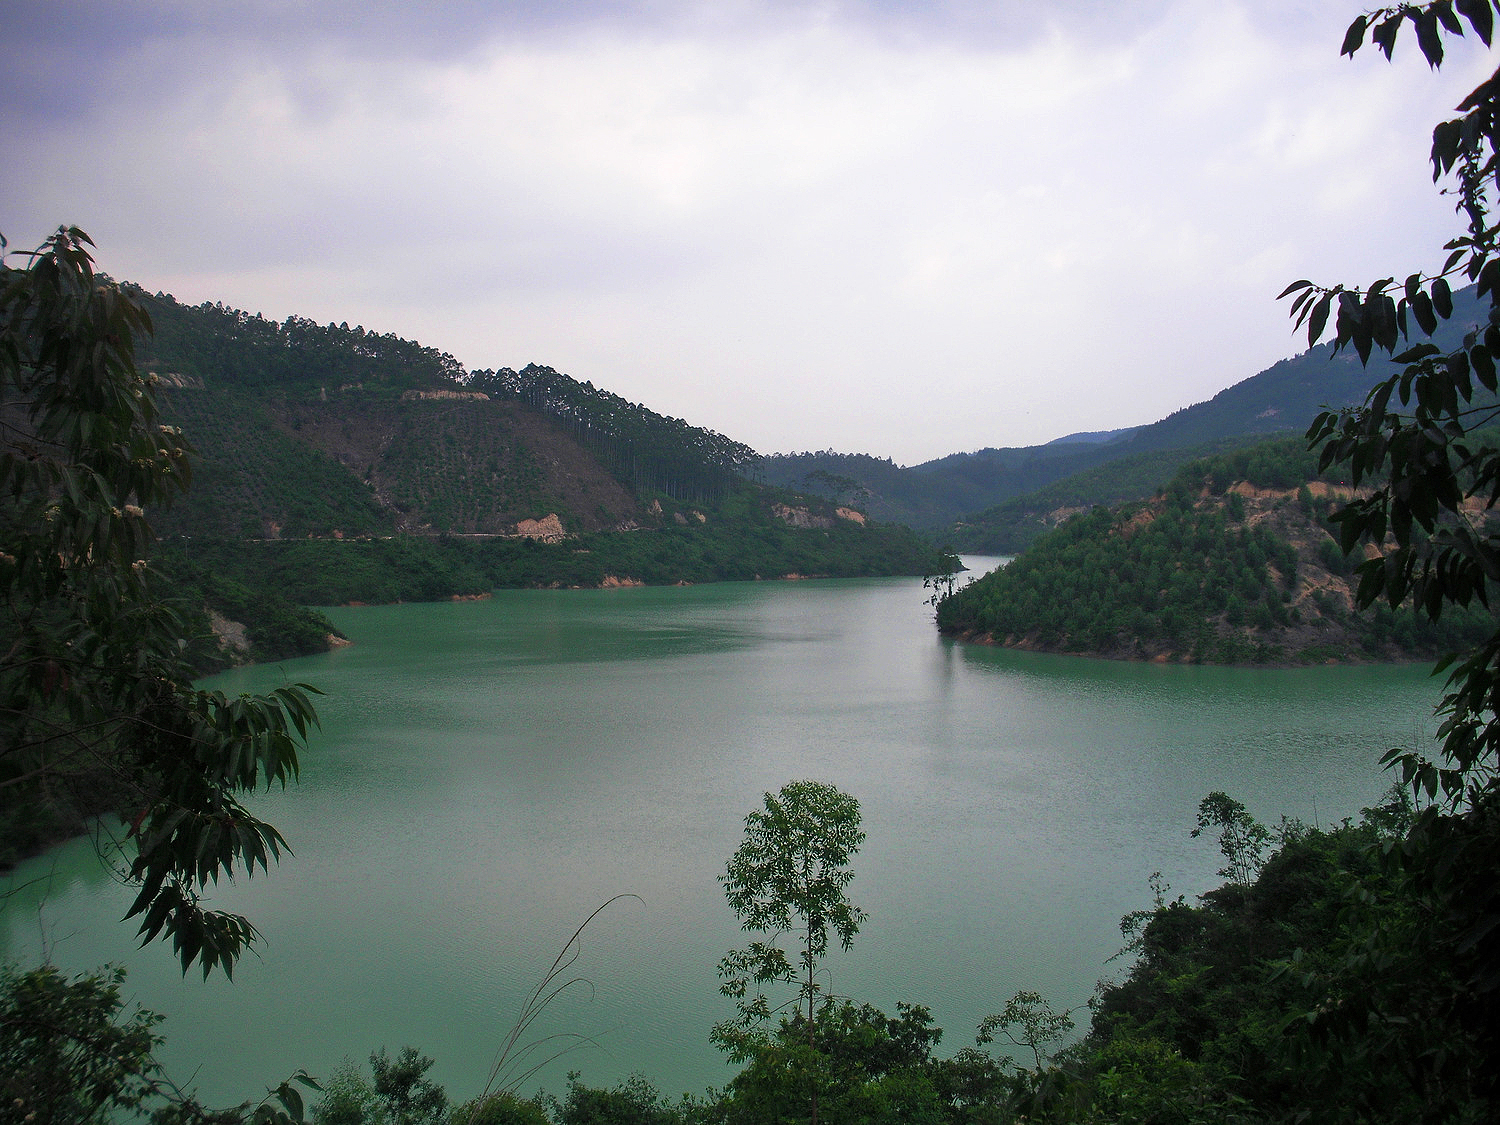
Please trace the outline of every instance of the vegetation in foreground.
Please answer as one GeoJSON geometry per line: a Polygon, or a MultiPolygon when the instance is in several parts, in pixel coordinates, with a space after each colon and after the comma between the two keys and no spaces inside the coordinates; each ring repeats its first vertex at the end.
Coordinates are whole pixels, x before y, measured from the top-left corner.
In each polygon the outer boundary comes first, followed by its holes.
{"type": "MultiPolygon", "coordinates": [[[[605,1123],[925,1122],[940,1125],[1035,1122],[1125,1123],[1491,1121],[1500,1095],[1491,1066],[1494,1016],[1467,987],[1494,970],[1482,951],[1464,944],[1472,913],[1452,902],[1434,912],[1434,881],[1445,878],[1413,844],[1421,818],[1400,786],[1361,819],[1324,830],[1289,821],[1269,831],[1226,794],[1213,793],[1200,804],[1197,830],[1217,839],[1227,882],[1191,906],[1153,877],[1154,904],[1121,920],[1131,966],[1120,982],[1103,984],[1089,1004],[1087,1033],[1072,1043],[1073,1011],[1057,1011],[1039,994],[1022,991],[977,1026],[972,1045],[940,1055],[943,1033],[920,1004],[900,1004],[895,1014],[817,991],[817,951],[835,917],[859,918],[846,896],[850,842],[858,838],[857,803],[827,786],[794,781],[750,817],[746,842],[731,860],[724,880],[731,903],[752,932],[791,937],[790,960],[777,961],[776,936],[725,957],[726,994],[739,997],[740,1018],[715,1029],[715,1039],[742,1068],[724,1090],[671,1102],[639,1075],[609,1089],[590,1088],[573,1074],[563,1098],[499,1091],[420,1117],[401,1117],[380,1100],[384,1053],[371,1057],[371,1076],[347,1064],[312,1117],[326,1125],[366,1125],[392,1121],[605,1123]]],[[[432,1063],[409,1048],[401,1056],[424,1068],[432,1063]]],[[[838,928],[846,945],[856,928],[838,928]]]]}
{"type": "MultiPolygon", "coordinates": [[[[1495,1018],[1472,986],[1494,968],[1466,937],[1477,912],[1443,894],[1447,859],[1419,845],[1422,816],[1399,786],[1360,819],[1325,830],[1287,821],[1270,831],[1222,792],[1204,798],[1195,830],[1218,840],[1226,883],[1191,905],[1153,877],[1154,904],[1122,919],[1123,955],[1135,958],[1121,981],[1102,984],[1088,1006],[1086,1034],[1075,1040],[1075,1011],[1059,1011],[1038,994],[1022,990],[976,1027],[970,1045],[942,1053],[944,1034],[921,1004],[898,1004],[895,1014],[823,991],[817,969],[831,935],[848,949],[864,916],[847,898],[860,832],[858,802],[828,785],[797,780],[764,797],[723,877],[727,898],[755,940],[723,958],[723,992],[737,1001],[737,1016],[714,1028],[713,1039],[740,1068],[724,1089],[672,1100],[639,1074],[609,1088],[589,1087],[575,1071],[560,1096],[520,1090],[531,1071],[458,1100],[426,1076],[434,1061],[412,1046],[372,1052],[366,1067],[347,1060],[324,1079],[309,1116],[320,1125],[521,1125],[761,1123],[1118,1123],[1490,1121],[1500,1096],[1490,1064],[1495,1018]]],[[[102,1109],[151,1111],[159,1121],[245,1120],[257,1111],[252,1105],[215,1117],[169,1085],[153,1058],[161,1039],[157,1016],[121,1004],[121,973],[67,978],[47,966],[0,979],[0,1086],[39,1121],[104,1120],[102,1109]]],[[[284,1114],[297,1091],[284,1085],[265,1104],[284,1114]]]]}

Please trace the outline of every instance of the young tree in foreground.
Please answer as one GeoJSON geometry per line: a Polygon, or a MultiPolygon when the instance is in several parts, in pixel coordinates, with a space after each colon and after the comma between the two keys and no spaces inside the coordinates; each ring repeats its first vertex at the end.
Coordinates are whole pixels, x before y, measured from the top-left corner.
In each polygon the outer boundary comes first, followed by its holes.
{"type": "MultiPolygon", "coordinates": [[[[747,932],[770,935],[724,957],[719,965],[722,993],[739,1001],[740,1020],[716,1026],[712,1038],[737,1061],[747,1061],[764,1042],[750,1030],[790,1006],[806,1021],[807,1048],[816,1050],[818,998],[827,994],[817,976],[833,932],[847,951],[866,915],[845,896],[853,875],[848,865],[864,839],[858,801],[829,784],[795,780],[763,798],[763,808],[746,816],[745,836],[721,877],[729,902],[747,932]],[[794,998],[772,1008],[762,988],[776,982],[794,987],[794,998]],[[796,943],[795,963],[777,941],[790,936],[796,943]]],[[[817,1121],[816,1090],[814,1086],[812,1120],[817,1121]]]]}
{"type": "Polygon", "coordinates": [[[1023,989],[1012,996],[1001,1013],[986,1016],[979,1025],[976,1039],[978,1046],[986,1046],[1002,1036],[1014,1046],[1024,1046],[1033,1053],[1036,1074],[1041,1074],[1046,1059],[1043,1048],[1066,1039],[1076,1027],[1071,1017],[1072,1008],[1059,1014],[1038,992],[1023,989]]]}
{"type": "Polygon", "coordinates": [[[828,784],[798,780],[764,796],[764,808],[747,815],[745,838],[732,857],[721,880],[730,904],[747,932],[771,934],[770,939],[727,954],[720,964],[723,994],[741,1000],[742,1024],[764,1020],[787,1005],[772,1008],[759,986],[775,982],[795,986],[798,1011],[804,1004],[810,1039],[815,1035],[816,1001],[824,991],[816,976],[828,948],[830,929],[847,951],[866,914],[846,898],[846,890],[854,876],[847,866],[863,841],[858,801],[828,784]],[[795,966],[777,942],[782,936],[794,936],[797,945],[795,966]],[[746,1000],[752,981],[756,986],[754,998],[746,1000]]]}
{"type": "Polygon", "coordinates": [[[1252,883],[1263,865],[1265,849],[1271,842],[1270,832],[1250,816],[1244,805],[1221,791],[1213,791],[1199,805],[1197,825],[1189,834],[1195,838],[1214,828],[1219,828],[1219,847],[1228,864],[1217,873],[1241,886],[1252,883]]]}
{"type": "Polygon", "coordinates": [[[208,883],[268,866],[286,844],[279,831],[250,813],[241,796],[297,777],[299,746],[317,720],[306,685],[286,686],[266,695],[233,698],[193,687],[181,619],[153,597],[146,552],[152,536],[147,513],[189,485],[191,448],[177,428],[159,421],[153,377],[136,370],[133,341],[152,327],[144,309],[111,281],[95,275],[87,235],[69,227],[26,254],[6,255],[0,238],[0,819],[14,818],[74,787],[91,787],[102,806],[125,812],[136,847],[127,875],[140,889],[126,917],[138,917],[142,942],[169,936],[183,966],[231,973],[236,960],[258,934],[245,917],[206,909],[198,896],[208,883]]]}

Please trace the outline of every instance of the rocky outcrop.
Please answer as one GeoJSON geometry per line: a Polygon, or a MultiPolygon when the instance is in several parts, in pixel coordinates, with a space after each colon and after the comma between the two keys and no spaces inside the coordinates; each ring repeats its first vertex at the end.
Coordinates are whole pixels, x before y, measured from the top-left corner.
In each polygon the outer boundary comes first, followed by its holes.
{"type": "Polygon", "coordinates": [[[160,388],[203,389],[203,381],[200,377],[185,375],[180,373],[149,371],[147,375],[148,380],[155,386],[160,388]]]}
{"type": "Polygon", "coordinates": [[[455,400],[474,401],[489,401],[489,395],[483,392],[471,391],[459,391],[443,389],[420,390],[412,389],[404,392],[401,396],[403,401],[455,400]]]}
{"type": "Polygon", "coordinates": [[[806,506],[794,507],[781,503],[772,504],[772,513],[790,526],[805,529],[827,529],[835,525],[832,518],[813,514],[806,506]]]}
{"type": "Polygon", "coordinates": [[[231,620],[209,607],[208,614],[210,627],[216,638],[223,656],[234,666],[249,662],[251,646],[245,625],[231,620]]]}
{"type": "Polygon", "coordinates": [[[553,512],[539,520],[529,519],[518,521],[515,533],[518,537],[530,538],[549,543],[560,541],[566,537],[566,532],[558,516],[553,512]]]}

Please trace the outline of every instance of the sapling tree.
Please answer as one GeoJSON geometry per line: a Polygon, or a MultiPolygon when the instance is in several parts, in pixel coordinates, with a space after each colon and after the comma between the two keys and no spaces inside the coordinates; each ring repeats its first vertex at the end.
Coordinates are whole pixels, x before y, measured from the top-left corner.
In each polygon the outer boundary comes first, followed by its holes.
{"type": "Polygon", "coordinates": [[[1013,1045],[1026,1047],[1033,1052],[1036,1073],[1041,1074],[1045,1061],[1044,1048],[1067,1037],[1076,1026],[1071,1017],[1073,1008],[1058,1014],[1038,992],[1022,990],[1012,996],[1001,1013],[988,1015],[979,1023],[976,1041],[982,1047],[1002,1036],[1013,1045]]]}
{"type": "Polygon", "coordinates": [[[765,793],[762,807],[745,817],[745,838],[733,854],[721,879],[729,902],[747,933],[767,935],[744,948],[731,951],[720,961],[721,992],[738,1000],[739,1020],[715,1027],[714,1040],[736,1055],[744,1041],[736,1034],[790,1008],[805,1018],[809,1045],[815,1044],[818,999],[827,994],[818,974],[833,935],[847,951],[866,914],[848,900],[846,891],[854,876],[848,865],[864,840],[858,800],[830,785],[812,781],[792,781],[775,794],[765,793]],[[769,985],[788,985],[793,991],[791,998],[773,1006],[764,989],[769,985]],[[794,946],[790,956],[782,941],[794,946]]]}
{"type": "Polygon", "coordinates": [[[1213,791],[1199,805],[1197,825],[1190,834],[1194,839],[1207,830],[1218,829],[1220,851],[1227,861],[1226,866],[1217,873],[1239,885],[1248,885],[1254,881],[1264,863],[1264,854],[1271,841],[1270,832],[1250,815],[1243,804],[1220,791],[1213,791]]]}

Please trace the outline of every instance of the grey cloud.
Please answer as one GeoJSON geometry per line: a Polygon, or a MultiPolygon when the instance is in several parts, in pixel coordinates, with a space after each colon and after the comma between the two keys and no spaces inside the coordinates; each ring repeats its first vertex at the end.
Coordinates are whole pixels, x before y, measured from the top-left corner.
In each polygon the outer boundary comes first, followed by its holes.
{"type": "Polygon", "coordinates": [[[749,0],[525,0],[498,4],[491,0],[449,0],[421,5],[398,0],[258,0],[229,4],[211,0],[13,0],[0,17],[9,62],[0,74],[0,132],[21,140],[29,131],[96,112],[103,106],[138,105],[143,112],[184,90],[212,84],[217,73],[252,64],[295,75],[313,58],[330,52],[390,63],[446,63],[470,57],[500,42],[571,41],[585,36],[715,38],[755,30],[792,30],[825,24],[851,28],[892,46],[916,48],[933,43],[985,50],[1016,50],[1057,31],[1082,42],[1105,41],[1162,17],[1163,6],[1138,0],[1056,0],[1042,5],[1030,0],[749,0]]]}
{"type": "Polygon", "coordinates": [[[126,4],[109,0],[18,0],[6,6],[3,22],[10,55],[39,67],[56,67],[87,85],[88,76],[99,65],[154,44],[211,40],[271,46],[290,57],[330,43],[362,54],[438,60],[457,58],[498,37],[525,39],[603,31],[642,35],[728,31],[738,27],[801,26],[811,22],[863,26],[876,35],[1018,47],[1057,28],[1087,38],[1150,20],[1163,6],[1138,0],[1119,0],[1102,6],[1095,0],[999,0],[933,0],[922,4],[904,0],[655,0],[528,0],[495,4],[494,0],[448,0],[420,5],[398,0],[259,0],[225,5],[214,0],[145,0],[126,4]]]}

